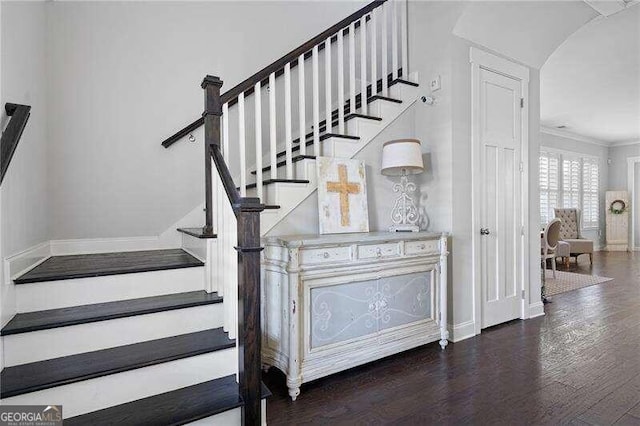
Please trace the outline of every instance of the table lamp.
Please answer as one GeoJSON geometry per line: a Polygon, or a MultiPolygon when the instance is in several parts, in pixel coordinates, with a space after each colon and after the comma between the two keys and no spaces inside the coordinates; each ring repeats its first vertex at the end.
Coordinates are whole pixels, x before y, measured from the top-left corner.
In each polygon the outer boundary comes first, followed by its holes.
{"type": "Polygon", "coordinates": [[[413,195],[416,189],[416,184],[409,181],[408,175],[423,173],[424,167],[420,140],[416,139],[399,139],[386,142],[383,146],[381,174],[388,176],[401,176],[400,183],[393,184],[393,191],[400,194],[395,201],[391,214],[393,225],[388,229],[392,232],[419,232],[418,220],[419,214],[413,195]]]}

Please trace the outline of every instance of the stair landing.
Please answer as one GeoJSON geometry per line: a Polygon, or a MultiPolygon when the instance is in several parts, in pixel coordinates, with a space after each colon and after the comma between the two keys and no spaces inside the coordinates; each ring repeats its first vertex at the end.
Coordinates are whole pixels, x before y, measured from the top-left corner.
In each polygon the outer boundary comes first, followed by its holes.
{"type": "Polygon", "coordinates": [[[15,284],[21,284],[91,277],[165,270],[204,266],[203,262],[181,249],[169,249],[165,250],[154,250],[126,252],[79,255],[53,256],[33,269],[14,280],[15,284]]]}

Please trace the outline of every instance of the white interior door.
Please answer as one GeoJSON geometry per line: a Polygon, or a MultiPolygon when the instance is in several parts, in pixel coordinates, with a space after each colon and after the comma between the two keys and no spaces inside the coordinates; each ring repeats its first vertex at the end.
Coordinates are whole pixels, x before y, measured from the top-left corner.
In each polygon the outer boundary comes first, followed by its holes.
{"type": "Polygon", "coordinates": [[[488,327],[521,317],[521,281],[522,197],[521,173],[523,165],[521,161],[522,137],[521,81],[480,67],[479,78],[479,112],[479,122],[478,131],[480,179],[479,185],[480,231],[480,268],[482,311],[481,320],[482,328],[488,327]]]}

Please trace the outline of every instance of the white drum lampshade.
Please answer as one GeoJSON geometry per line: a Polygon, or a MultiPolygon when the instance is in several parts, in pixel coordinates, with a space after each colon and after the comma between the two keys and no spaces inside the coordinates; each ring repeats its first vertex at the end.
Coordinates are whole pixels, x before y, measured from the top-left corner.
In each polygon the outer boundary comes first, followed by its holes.
{"type": "Polygon", "coordinates": [[[386,142],[383,146],[382,161],[382,167],[381,174],[389,176],[397,176],[405,174],[418,174],[424,172],[424,166],[422,156],[421,142],[417,139],[399,139],[386,142]]]}

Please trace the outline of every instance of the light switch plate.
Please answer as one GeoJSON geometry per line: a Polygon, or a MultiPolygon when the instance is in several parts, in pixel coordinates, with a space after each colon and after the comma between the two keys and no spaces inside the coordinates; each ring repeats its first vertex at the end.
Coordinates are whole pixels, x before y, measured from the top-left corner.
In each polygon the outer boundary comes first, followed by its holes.
{"type": "Polygon", "coordinates": [[[441,79],[440,75],[438,75],[430,81],[430,90],[433,92],[441,89],[441,79]]]}

